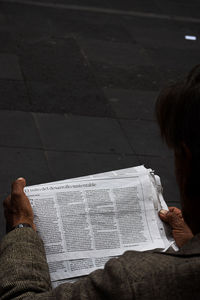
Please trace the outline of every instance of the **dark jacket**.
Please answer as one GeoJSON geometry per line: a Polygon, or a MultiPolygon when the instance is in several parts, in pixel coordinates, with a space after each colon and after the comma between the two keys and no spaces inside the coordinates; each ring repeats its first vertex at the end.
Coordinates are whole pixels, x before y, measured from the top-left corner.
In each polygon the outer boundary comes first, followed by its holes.
{"type": "Polygon", "coordinates": [[[74,283],[69,283],[63,284],[52,290],[43,244],[41,240],[35,232],[29,228],[25,228],[12,231],[3,238],[0,247],[0,299],[42,299],[53,300],[90,299],[94,300],[107,299],[120,299],[155,300],[159,299],[163,300],[167,299],[174,300],[185,299],[200,300],[200,235],[197,235],[189,242],[177,253],[173,252],[161,253],[150,251],[143,252],[129,251],[125,253],[118,259],[112,259],[108,262],[103,270],[98,270],[92,273],[88,276],[74,283]]]}

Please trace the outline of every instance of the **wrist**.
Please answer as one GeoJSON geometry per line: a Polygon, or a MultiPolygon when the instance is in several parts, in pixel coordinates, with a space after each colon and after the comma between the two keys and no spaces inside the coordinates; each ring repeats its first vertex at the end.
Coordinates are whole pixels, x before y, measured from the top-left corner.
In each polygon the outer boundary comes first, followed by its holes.
{"type": "Polygon", "coordinates": [[[20,228],[18,229],[25,228],[32,228],[30,224],[26,223],[21,223],[17,225],[13,227],[12,227],[10,231],[14,230],[20,228]]]}
{"type": "Polygon", "coordinates": [[[15,228],[20,224],[26,224],[30,226],[34,231],[36,231],[36,227],[34,223],[33,224],[33,220],[29,218],[24,218],[24,217],[22,218],[18,218],[20,219],[13,220],[12,224],[8,224],[8,226],[10,229],[11,230],[15,228]]]}

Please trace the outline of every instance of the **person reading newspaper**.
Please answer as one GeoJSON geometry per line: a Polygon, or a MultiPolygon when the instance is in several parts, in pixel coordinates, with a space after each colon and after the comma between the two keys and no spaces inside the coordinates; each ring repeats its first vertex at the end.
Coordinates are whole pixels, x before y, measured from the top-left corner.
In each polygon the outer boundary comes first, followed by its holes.
{"type": "Polygon", "coordinates": [[[12,184],[11,194],[4,202],[4,207],[7,227],[10,232],[6,235],[1,243],[0,262],[1,266],[0,279],[0,299],[122,299],[190,299],[191,295],[195,299],[200,299],[200,287],[199,283],[200,273],[200,227],[199,210],[200,206],[198,176],[200,161],[200,133],[199,129],[200,117],[200,66],[196,66],[189,74],[186,79],[171,86],[161,92],[156,104],[157,119],[161,130],[161,134],[168,144],[174,151],[175,166],[177,181],[180,190],[182,210],[172,206],[168,210],[161,210],[158,215],[165,222],[170,224],[175,241],[180,248],[178,252],[171,250],[166,252],[150,251],[141,252],[135,251],[128,251],[118,258],[113,258],[107,262],[104,269],[96,271],[74,283],[66,283],[52,289],[43,243],[37,234],[33,219],[33,212],[29,200],[23,191],[27,181],[23,178],[18,179],[12,184]]]}

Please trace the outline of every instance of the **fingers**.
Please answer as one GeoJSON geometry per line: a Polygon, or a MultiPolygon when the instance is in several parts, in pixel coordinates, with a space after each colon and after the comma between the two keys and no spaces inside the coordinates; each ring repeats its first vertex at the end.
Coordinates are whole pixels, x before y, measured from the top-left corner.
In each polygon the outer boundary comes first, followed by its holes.
{"type": "Polygon", "coordinates": [[[21,177],[19,178],[12,183],[11,191],[11,195],[16,197],[22,194],[24,194],[24,188],[26,185],[26,180],[23,178],[21,177]]]}
{"type": "Polygon", "coordinates": [[[12,198],[15,199],[19,199],[20,197],[25,195],[23,190],[26,185],[26,180],[24,178],[20,177],[12,183],[11,192],[11,194],[3,201],[4,211],[12,206],[12,198]]]}
{"type": "Polygon", "coordinates": [[[21,223],[25,223],[30,224],[33,229],[36,230],[33,219],[34,219],[33,211],[30,202],[28,198],[24,192],[24,188],[26,185],[26,180],[23,178],[19,178],[13,182],[11,189],[11,195],[6,198],[4,202],[4,212],[6,219],[7,229],[12,228],[21,223]]]}
{"type": "Polygon", "coordinates": [[[182,216],[182,212],[179,208],[175,207],[168,207],[169,211],[172,212],[176,213],[177,214],[181,214],[182,216]]]}
{"type": "Polygon", "coordinates": [[[179,208],[175,207],[168,207],[168,210],[161,209],[159,212],[159,214],[162,219],[166,219],[166,214],[167,216],[168,212],[170,212],[177,215],[178,216],[182,217],[182,212],[179,208]]]}
{"type": "Polygon", "coordinates": [[[184,222],[183,219],[182,215],[181,210],[175,207],[172,207],[168,210],[170,211],[165,210],[161,210],[159,213],[160,218],[165,222],[171,225],[172,228],[179,228],[182,223],[184,222]]]}

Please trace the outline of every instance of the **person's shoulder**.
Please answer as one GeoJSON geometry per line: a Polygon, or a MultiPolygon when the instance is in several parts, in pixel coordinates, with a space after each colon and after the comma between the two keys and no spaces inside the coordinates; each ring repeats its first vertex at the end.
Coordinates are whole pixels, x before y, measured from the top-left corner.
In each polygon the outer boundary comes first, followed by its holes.
{"type": "MultiPolygon", "coordinates": [[[[200,255],[196,247],[196,254],[180,255],[180,253],[167,254],[156,251],[148,251],[144,252],[130,251],[125,252],[119,259],[124,268],[129,279],[129,281],[132,287],[136,292],[137,299],[177,299],[175,291],[181,295],[180,299],[188,299],[192,289],[194,295],[194,299],[200,299],[200,288],[199,284],[200,270],[200,255]],[[153,295],[153,297],[148,298],[148,295],[153,295]]],[[[191,250],[191,245],[186,246],[191,250]]]]}

